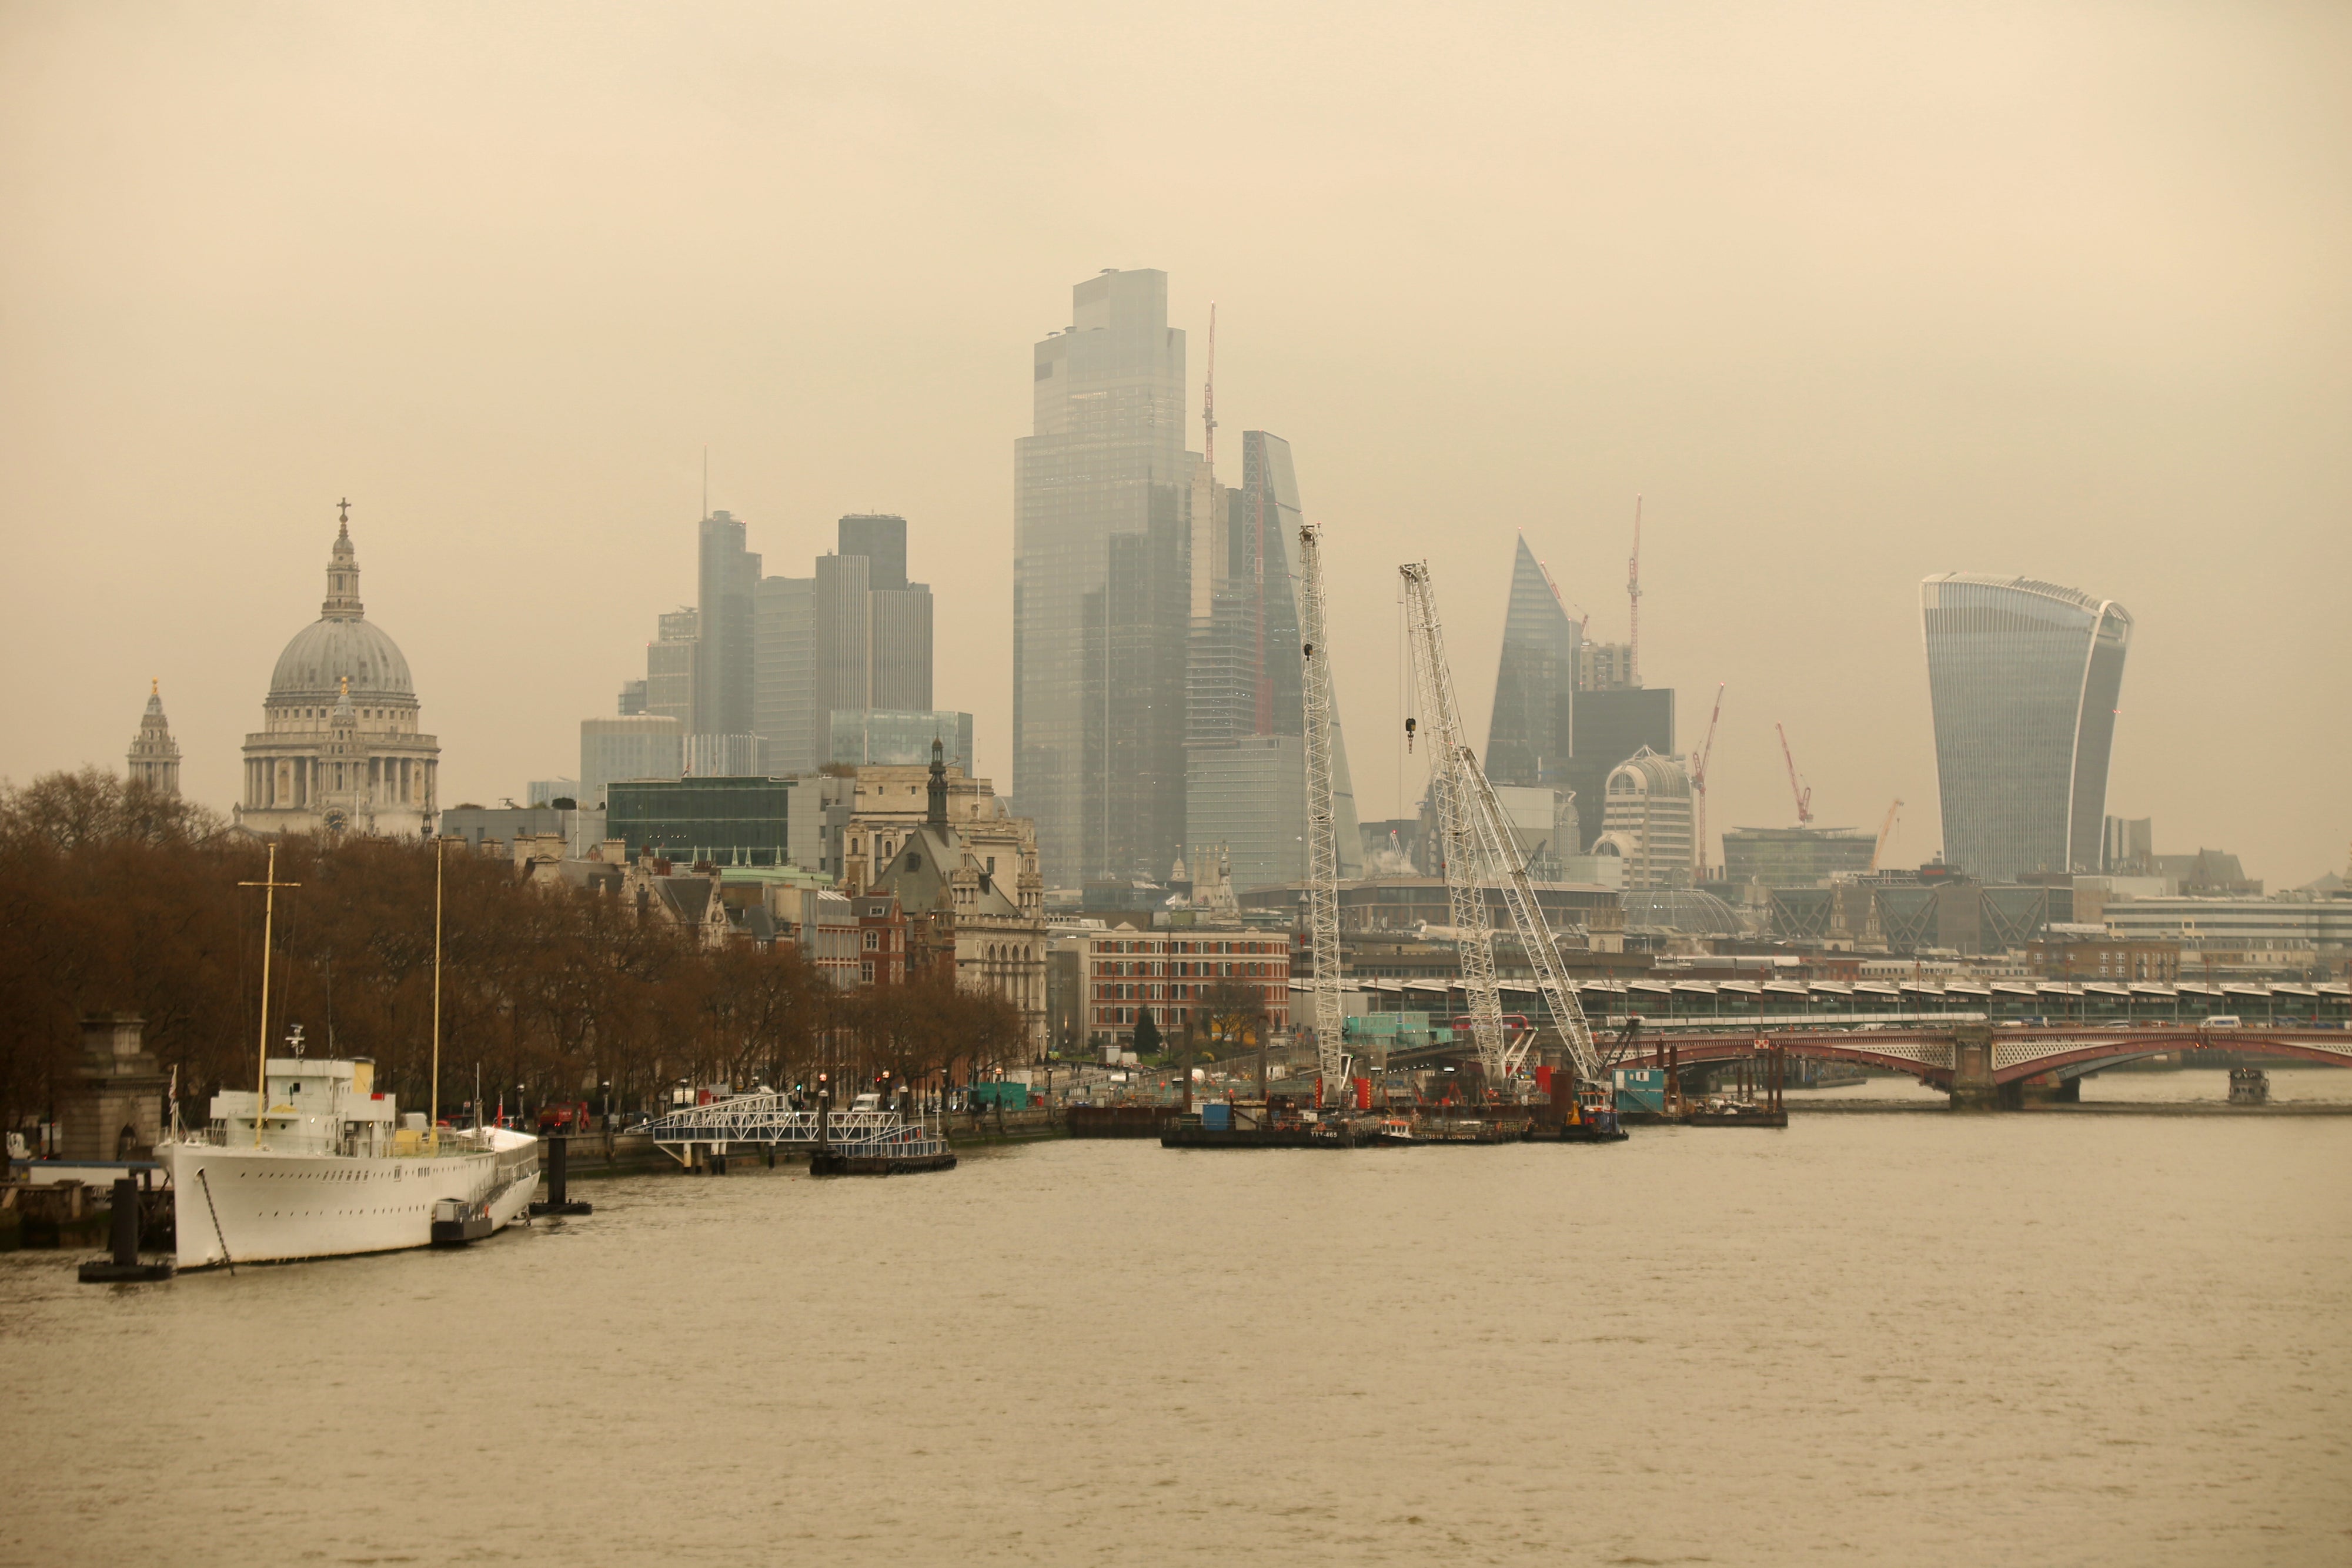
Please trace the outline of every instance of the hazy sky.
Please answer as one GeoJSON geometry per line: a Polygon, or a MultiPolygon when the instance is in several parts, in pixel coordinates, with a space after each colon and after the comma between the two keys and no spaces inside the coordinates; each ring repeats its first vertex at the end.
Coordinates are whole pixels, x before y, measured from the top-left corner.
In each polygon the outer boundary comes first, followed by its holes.
{"type": "Polygon", "coordinates": [[[1947,569],[2029,573],[2118,600],[2135,615],[2108,810],[2155,818],[2158,850],[2231,847],[2275,887],[2342,868],[2352,831],[2352,9],[2337,4],[1340,5],[121,5],[0,3],[0,526],[7,540],[0,775],[121,759],[158,674],[194,795],[227,806],[278,651],[318,611],[337,497],[350,496],[369,613],[402,643],[443,753],[443,800],[491,800],[577,768],[577,720],[610,712],[661,611],[690,600],[703,447],[713,503],[743,516],[771,570],[803,573],[845,510],[904,512],[913,571],[938,591],[938,702],[979,715],[981,768],[1010,787],[1012,441],[1028,430],[1030,343],[1068,320],[1070,285],[1105,267],[1166,268],[1197,389],[1209,301],[1219,303],[1220,424],[1288,437],[1308,510],[1327,526],[1341,702],[1364,816],[1403,810],[1421,787],[1399,754],[1397,562],[1431,559],[1465,707],[1484,734],[1516,530],[1524,530],[1597,634],[1621,637],[1633,497],[1645,495],[1643,673],[1681,691],[1685,748],[1726,680],[1711,825],[1791,820],[1773,722],[1785,720],[1824,824],[1872,827],[1900,796],[1905,862],[1939,845],[1916,580],[1947,569]]]}

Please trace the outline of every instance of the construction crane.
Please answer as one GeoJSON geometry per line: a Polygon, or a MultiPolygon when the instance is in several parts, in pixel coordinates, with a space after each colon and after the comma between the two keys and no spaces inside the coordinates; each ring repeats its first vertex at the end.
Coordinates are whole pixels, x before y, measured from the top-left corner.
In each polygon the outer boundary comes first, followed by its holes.
{"type": "Polygon", "coordinates": [[[1696,806],[1696,838],[1697,881],[1703,884],[1707,879],[1706,782],[1708,766],[1726,684],[1720,683],[1703,747],[1691,755],[1691,777],[1696,806]]]}
{"type": "Polygon", "coordinates": [[[1318,1059],[1319,1096],[1328,1099],[1343,1092],[1348,1082],[1338,929],[1338,863],[1333,777],[1332,715],[1334,704],[1325,627],[1325,591],[1320,559],[1319,529],[1303,520],[1299,529],[1301,587],[1299,607],[1303,669],[1307,844],[1307,893],[1312,1009],[1318,1059]]]}
{"type": "Polygon", "coordinates": [[[1635,522],[1633,549],[1629,562],[1629,664],[1628,681],[1635,689],[1641,686],[1639,658],[1639,602],[1642,593],[1639,582],[1642,497],[1637,494],[1635,522]]]}
{"type": "Polygon", "coordinates": [[[1460,942],[1462,973],[1470,1005],[1474,1039],[1490,1088],[1499,1090],[1516,1076],[1534,1040],[1531,1031],[1507,1042],[1503,1034],[1485,887],[1498,884],[1579,1081],[1596,1089],[1605,1083],[1605,1071],[1553,936],[1536,902],[1524,852],[1464,733],[1426,562],[1402,566],[1417,705],[1433,727],[1431,785],[1444,841],[1449,903],[1460,942]]]}
{"type": "Polygon", "coordinates": [[[1800,828],[1809,827],[1811,821],[1811,790],[1809,784],[1801,784],[1783,726],[1776,721],[1776,727],[1783,749],[1789,778],[1796,805],[1800,828]]]}
{"type": "Polygon", "coordinates": [[[1878,834],[1869,868],[1874,873],[1879,869],[1891,835],[1895,826],[1899,811],[1906,802],[1896,798],[1890,806],[1878,834]]]}

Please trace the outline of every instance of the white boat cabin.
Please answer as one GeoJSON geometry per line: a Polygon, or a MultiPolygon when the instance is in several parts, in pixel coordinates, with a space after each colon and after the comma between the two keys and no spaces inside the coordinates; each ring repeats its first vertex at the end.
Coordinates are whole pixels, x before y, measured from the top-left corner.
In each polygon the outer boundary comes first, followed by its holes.
{"type": "Polygon", "coordinates": [[[229,1147],[258,1144],[276,1153],[377,1156],[421,1153],[425,1133],[423,1115],[411,1113],[406,1127],[398,1124],[394,1096],[373,1090],[373,1064],[370,1059],[307,1059],[289,1057],[267,1060],[268,1102],[258,1140],[256,1136],[257,1095],[248,1091],[225,1091],[212,1097],[209,1113],[212,1142],[229,1147]]]}

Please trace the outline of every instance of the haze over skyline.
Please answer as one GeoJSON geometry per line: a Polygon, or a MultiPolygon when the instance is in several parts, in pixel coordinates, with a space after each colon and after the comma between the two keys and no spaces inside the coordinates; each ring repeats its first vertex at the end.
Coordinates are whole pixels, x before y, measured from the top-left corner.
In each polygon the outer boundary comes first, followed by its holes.
{"type": "Polygon", "coordinates": [[[1679,689],[1682,747],[1699,744],[1717,681],[1730,682],[1711,773],[1711,829],[1793,819],[1773,723],[1785,721],[1821,823],[1871,828],[1902,797],[1897,864],[1939,846],[1918,580],[1938,570],[2024,573],[2119,601],[2135,619],[2106,810],[2155,820],[2159,850],[2231,849],[2275,888],[2345,868],[2352,507],[2352,149],[2341,112],[2352,17],[2325,7],[1991,6],[1933,16],[1836,4],[1766,16],[1733,6],[1240,9],[1109,15],[1066,5],[775,13],[758,6],[121,10],[20,4],[0,14],[0,516],[16,556],[0,645],[13,665],[0,776],[121,760],[157,675],[194,797],[226,809],[278,651],[315,613],[339,497],[349,496],[368,614],[400,642],[442,753],[442,801],[494,800],[577,767],[579,719],[609,713],[660,612],[692,601],[702,477],[770,560],[805,561],[849,511],[902,513],[937,596],[937,705],[977,715],[979,770],[1011,787],[1012,443],[1029,429],[1029,346],[1068,320],[1070,286],[1105,267],[1163,268],[1191,349],[1189,446],[1198,451],[1208,302],[1217,301],[1221,474],[1250,428],[1290,441],[1307,513],[1326,527],[1336,665],[1361,815],[1410,812],[1423,760],[1402,756],[1396,564],[1431,559],[1462,706],[1483,736],[1517,531],[1602,640],[1621,640],[1634,495],[1643,495],[1643,678],[1679,689]]]}

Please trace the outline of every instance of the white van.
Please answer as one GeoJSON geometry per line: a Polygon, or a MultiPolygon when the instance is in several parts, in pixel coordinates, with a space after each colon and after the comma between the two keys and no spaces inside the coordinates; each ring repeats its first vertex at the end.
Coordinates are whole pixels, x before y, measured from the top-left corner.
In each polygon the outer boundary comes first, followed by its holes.
{"type": "Polygon", "coordinates": [[[2237,1015],[2213,1015],[2203,1020],[2203,1027],[2210,1029],[2238,1029],[2242,1027],[2242,1018],[2237,1015]]]}

